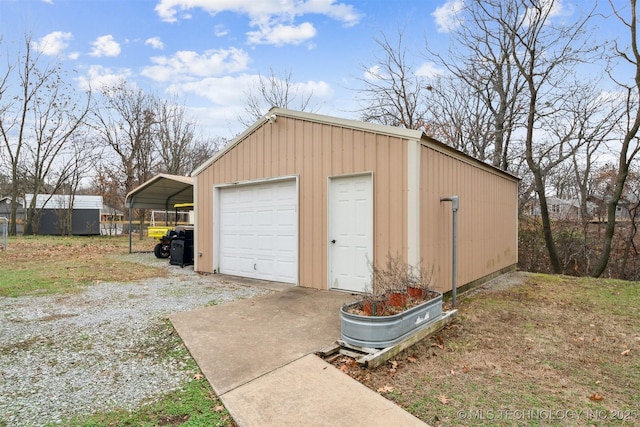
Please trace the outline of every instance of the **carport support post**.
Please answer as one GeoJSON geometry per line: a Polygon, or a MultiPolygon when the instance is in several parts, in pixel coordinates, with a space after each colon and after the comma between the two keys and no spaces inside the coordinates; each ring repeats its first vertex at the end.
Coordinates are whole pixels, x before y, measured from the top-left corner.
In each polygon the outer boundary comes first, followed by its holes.
{"type": "Polygon", "coordinates": [[[133,208],[132,208],[135,197],[135,195],[133,195],[129,203],[129,254],[133,253],[132,252],[132,218],[133,208]]]}
{"type": "Polygon", "coordinates": [[[7,250],[7,236],[8,218],[4,217],[0,217],[0,222],[4,223],[3,224],[2,233],[2,246],[3,250],[7,250]]]}
{"type": "Polygon", "coordinates": [[[456,308],[457,304],[456,301],[457,279],[457,213],[459,206],[459,196],[453,196],[449,198],[440,198],[440,202],[451,201],[452,203],[452,216],[453,214],[452,223],[452,290],[452,307],[456,308]]]}

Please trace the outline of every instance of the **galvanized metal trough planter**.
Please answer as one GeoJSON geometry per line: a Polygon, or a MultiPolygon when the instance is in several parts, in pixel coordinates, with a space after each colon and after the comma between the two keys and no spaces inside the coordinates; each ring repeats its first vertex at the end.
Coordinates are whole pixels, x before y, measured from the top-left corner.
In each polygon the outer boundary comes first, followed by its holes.
{"type": "Polygon", "coordinates": [[[442,317],[442,294],[437,292],[437,296],[421,304],[417,305],[397,314],[385,316],[369,316],[352,313],[348,311],[362,303],[357,302],[341,307],[340,311],[341,321],[341,339],[345,342],[354,346],[370,348],[386,348],[398,344],[413,334],[427,327],[442,317]]]}

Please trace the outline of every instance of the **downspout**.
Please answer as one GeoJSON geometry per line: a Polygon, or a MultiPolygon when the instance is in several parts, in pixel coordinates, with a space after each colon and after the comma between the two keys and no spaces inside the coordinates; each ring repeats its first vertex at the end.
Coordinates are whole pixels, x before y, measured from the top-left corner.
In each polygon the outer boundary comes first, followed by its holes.
{"type": "Polygon", "coordinates": [[[456,302],[457,284],[457,213],[459,206],[459,196],[453,196],[449,198],[440,198],[440,202],[451,201],[452,203],[452,272],[452,307],[456,308],[457,304],[456,302]]]}

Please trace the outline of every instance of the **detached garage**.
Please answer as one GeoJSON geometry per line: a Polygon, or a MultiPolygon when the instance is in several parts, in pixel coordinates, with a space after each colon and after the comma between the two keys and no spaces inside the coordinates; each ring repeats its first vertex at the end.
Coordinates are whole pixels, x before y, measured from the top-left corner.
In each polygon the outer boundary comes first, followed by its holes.
{"type": "Polygon", "coordinates": [[[517,178],[463,154],[427,136],[423,132],[276,108],[240,135],[223,150],[194,172],[194,194],[196,221],[195,268],[199,272],[219,273],[288,283],[313,288],[364,292],[369,281],[371,261],[382,266],[389,255],[398,256],[410,264],[433,268],[436,289],[445,292],[451,290],[452,237],[452,205],[439,200],[444,197],[459,196],[457,286],[481,282],[517,265],[517,178]]]}

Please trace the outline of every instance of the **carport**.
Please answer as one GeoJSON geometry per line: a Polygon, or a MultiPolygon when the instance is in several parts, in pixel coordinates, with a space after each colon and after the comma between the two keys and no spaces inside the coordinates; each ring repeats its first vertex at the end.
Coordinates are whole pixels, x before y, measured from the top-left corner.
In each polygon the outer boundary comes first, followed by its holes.
{"type": "Polygon", "coordinates": [[[190,177],[175,175],[161,173],[152,178],[129,192],[126,197],[125,205],[129,210],[129,253],[132,253],[132,213],[133,209],[162,209],[167,211],[177,203],[193,203],[193,189],[194,179],[190,177]]]}

